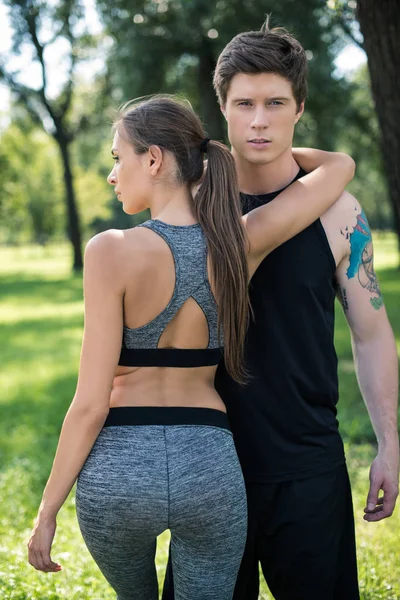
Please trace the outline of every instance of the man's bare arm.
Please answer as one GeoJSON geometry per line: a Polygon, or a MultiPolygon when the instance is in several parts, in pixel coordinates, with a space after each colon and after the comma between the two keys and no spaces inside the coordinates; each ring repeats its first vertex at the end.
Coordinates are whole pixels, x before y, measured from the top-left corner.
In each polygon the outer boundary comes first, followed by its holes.
{"type": "Polygon", "coordinates": [[[399,461],[399,444],[397,418],[398,392],[398,370],[397,351],[393,333],[386,313],[380,288],[373,266],[373,249],[372,236],[366,216],[356,199],[348,194],[348,202],[353,202],[352,219],[340,230],[347,242],[348,252],[339,265],[336,273],[338,295],[351,330],[353,352],[358,383],[369,413],[378,443],[378,453],[371,467],[370,474],[370,485],[364,519],[368,521],[377,521],[392,515],[398,493],[399,461]],[[379,498],[380,489],[384,497],[379,498]]]}

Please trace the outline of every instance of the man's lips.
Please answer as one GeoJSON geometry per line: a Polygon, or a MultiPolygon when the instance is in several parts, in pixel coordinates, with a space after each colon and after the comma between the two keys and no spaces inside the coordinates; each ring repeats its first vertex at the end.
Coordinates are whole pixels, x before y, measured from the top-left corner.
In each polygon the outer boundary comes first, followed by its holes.
{"type": "Polygon", "coordinates": [[[267,148],[271,143],[271,141],[266,138],[253,138],[247,141],[247,143],[251,145],[253,148],[262,149],[267,148]]]}
{"type": "Polygon", "coordinates": [[[271,143],[271,140],[270,140],[266,138],[253,138],[247,141],[250,143],[255,144],[266,144],[271,143]]]}

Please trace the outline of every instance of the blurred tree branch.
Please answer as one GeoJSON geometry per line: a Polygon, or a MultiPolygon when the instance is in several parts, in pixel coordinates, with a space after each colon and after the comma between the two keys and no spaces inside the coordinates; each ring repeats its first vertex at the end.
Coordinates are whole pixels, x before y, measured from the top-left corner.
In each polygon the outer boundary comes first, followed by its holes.
{"type": "Polygon", "coordinates": [[[12,52],[2,58],[0,64],[0,77],[13,93],[18,103],[23,105],[34,122],[50,134],[57,141],[64,170],[65,197],[68,221],[67,232],[73,248],[73,268],[78,271],[83,266],[80,222],[76,200],[70,156],[70,145],[78,134],[89,127],[91,112],[80,116],[74,125],[69,117],[73,100],[75,87],[75,70],[79,60],[79,55],[85,47],[95,46],[92,37],[86,32],[80,35],[74,34],[73,26],[83,15],[83,6],[80,0],[62,0],[55,5],[35,0],[7,0],[6,4],[9,8],[9,14],[13,31],[13,45],[12,52]],[[60,38],[67,40],[69,47],[66,81],[57,97],[50,99],[48,89],[48,73],[45,56],[51,45],[60,38]],[[35,55],[31,63],[38,61],[41,71],[41,83],[37,88],[29,87],[21,83],[21,72],[10,72],[6,66],[12,57],[20,53],[25,46],[31,47],[35,55]],[[52,34],[47,43],[41,40],[48,33],[52,34]],[[46,31],[45,23],[53,31],[46,31]]]}
{"type": "Polygon", "coordinates": [[[356,1],[336,0],[332,3],[328,3],[328,7],[330,8],[330,16],[332,24],[340,27],[348,38],[356,45],[360,48],[364,49],[363,41],[361,37],[357,36],[354,27],[357,22],[356,13],[356,1]]]}

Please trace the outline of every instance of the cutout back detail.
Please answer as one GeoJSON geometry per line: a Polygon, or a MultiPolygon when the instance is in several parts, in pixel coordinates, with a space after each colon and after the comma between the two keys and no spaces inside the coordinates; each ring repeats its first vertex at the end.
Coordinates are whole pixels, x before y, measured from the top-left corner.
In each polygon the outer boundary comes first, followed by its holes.
{"type": "Polygon", "coordinates": [[[212,360],[211,364],[217,364],[220,357],[220,348],[224,341],[218,339],[217,324],[218,315],[216,303],[209,283],[207,269],[207,242],[201,226],[197,224],[188,226],[175,226],[153,219],[138,226],[147,227],[162,237],[170,249],[174,259],[175,269],[175,285],[172,296],[168,304],[156,317],[146,324],[137,328],[124,327],[123,338],[123,351],[120,356],[126,366],[127,361],[134,361],[128,366],[139,366],[145,355],[152,362],[158,351],[156,362],[162,361],[164,366],[181,366],[176,364],[179,353],[186,352],[182,366],[197,366],[197,364],[188,364],[190,355],[202,364],[212,360]],[[166,361],[175,364],[164,364],[167,356],[175,359],[166,361]]]}

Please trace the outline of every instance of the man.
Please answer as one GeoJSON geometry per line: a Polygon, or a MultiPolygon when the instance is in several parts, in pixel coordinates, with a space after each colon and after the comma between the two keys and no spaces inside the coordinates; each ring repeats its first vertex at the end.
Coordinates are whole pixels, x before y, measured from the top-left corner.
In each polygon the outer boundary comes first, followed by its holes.
{"type": "MultiPolygon", "coordinates": [[[[336,418],[336,405],[338,398],[337,359],[333,342],[335,293],[339,296],[351,330],[358,381],[378,440],[378,452],[370,470],[370,484],[364,519],[373,522],[392,515],[398,491],[399,445],[397,427],[397,352],[373,266],[372,238],[367,220],[358,201],[346,191],[331,209],[312,225],[269,255],[260,266],[252,279],[250,294],[254,317],[250,325],[246,347],[246,364],[251,376],[248,386],[241,387],[228,376],[223,366],[218,369],[215,385],[226,405],[247,488],[249,515],[248,539],[233,600],[257,600],[259,589],[259,562],[272,594],[279,600],[355,600],[359,599],[352,502],[343,448],[336,418]]],[[[307,93],[307,60],[303,47],[284,30],[270,30],[267,22],[261,31],[239,34],[221,52],[214,76],[214,84],[222,110],[228,122],[228,133],[237,167],[244,212],[269,201],[301,174],[291,152],[294,127],[302,114],[307,93]]],[[[171,571],[164,590],[164,599],[172,598],[171,571]]]]}

